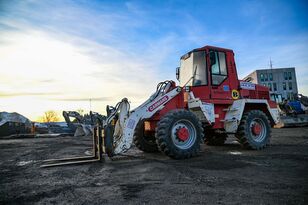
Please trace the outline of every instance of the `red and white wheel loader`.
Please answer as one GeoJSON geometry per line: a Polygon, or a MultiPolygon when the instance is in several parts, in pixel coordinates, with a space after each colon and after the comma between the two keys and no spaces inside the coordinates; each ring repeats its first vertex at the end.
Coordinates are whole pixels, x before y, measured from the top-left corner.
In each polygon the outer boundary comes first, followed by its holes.
{"type": "Polygon", "coordinates": [[[165,81],[158,84],[155,92],[141,105],[131,111],[128,100],[124,97],[115,107],[107,106],[107,119],[100,121],[93,131],[93,155],[89,156],[49,160],[45,160],[46,165],[40,167],[46,167],[102,161],[104,153],[111,157],[115,155],[121,155],[129,149],[133,143],[141,150],[145,152],[153,152],[160,151],[172,158],[177,159],[189,158],[197,155],[200,149],[200,144],[204,142],[208,145],[222,145],[229,134],[234,134],[245,149],[263,149],[270,141],[271,129],[279,120],[279,115],[276,103],[270,100],[269,89],[266,87],[239,80],[234,59],[234,54],[232,50],[210,46],[205,46],[189,52],[181,57],[180,67],[176,71],[179,86],[173,81],[165,81]]]}
{"type": "Polygon", "coordinates": [[[277,106],[275,102],[270,100],[269,89],[266,87],[239,80],[234,59],[234,54],[232,50],[210,46],[205,46],[193,50],[182,56],[180,60],[180,67],[175,71],[179,81],[179,85],[172,81],[165,81],[158,84],[156,91],[149,99],[135,109],[130,112],[128,100],[125,98],[114,107],[107,107],[108,118],[104,123],[104,145],[106,153],[111,156],[126,152],[133,143],[144,152],[153,152],[160,151],[173,159],[183,159],[192,157],[198,154],[200,148],[200,144],[204,142],[209,145],[222,145],[229,134],[234,134],[243,147],[251,149],[262,149],[270,142],[271,132],[271,127],[278,123],[279,117],[277,106]]]}

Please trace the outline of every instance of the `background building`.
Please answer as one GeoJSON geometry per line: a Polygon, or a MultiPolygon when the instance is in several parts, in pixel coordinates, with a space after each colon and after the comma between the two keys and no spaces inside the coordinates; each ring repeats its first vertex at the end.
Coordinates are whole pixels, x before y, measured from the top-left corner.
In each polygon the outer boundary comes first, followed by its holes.
{"type": "Polygon", "coordinates": [[[271,96],[277,98],[288,99],[292,100],[294,95],[298,93],[298,90],[295,70],[294,66],[290,68],[280,68],[264,69],[256,70],[243,79],[251,82],[269,87],[270,92],[271,96]]]}

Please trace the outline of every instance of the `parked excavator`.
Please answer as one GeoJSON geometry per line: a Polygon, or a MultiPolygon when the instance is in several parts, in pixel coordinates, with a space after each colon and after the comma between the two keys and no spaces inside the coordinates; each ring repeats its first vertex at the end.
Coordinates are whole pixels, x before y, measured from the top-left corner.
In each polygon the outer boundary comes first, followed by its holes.
{"type": "Polygon", "coordinates": [[[94,150],[94,156],[97,160],[101,160],[101,155],[104,153],[111,157],[125,153],[134,143],[136,147],[145,152],[154,152],[159,151],[174,159],[184,159],[196,156],[200,149],[200,144],[204,142],[209,145],[222,145],[229,134],[234,134],[243,148],[260,150],[269,144],[271,135],[271,129],[279,120],[277,104],[270,100],[269,89],[264,86],[243,81],[238,79],[233,50],[211,46],[205,46],[193,50],[180,57],[180,67],[176,69],[176,76],[180,85],[171,80],[164,81],[158,84],[155,92],[146,101],[131,111],[128,99],[124,98],[114,107],[107,106],[107,119],[95,128],[93,144],[94,150]]]}
{"type": "Polygon", "coordinates": [[[107,117],[96,112],[90,111],[90,113],[91,114],[82,116],[79,112],[73,111],[63,111],[62,114],[69,128],[74,131],[74,136],[89,136],[93,135],[93,126],[95,126],[97,124],[98,120],[103,122],[106,118],[107,117]],[[71,120],[72,117],[75,120],[71,120]]]}

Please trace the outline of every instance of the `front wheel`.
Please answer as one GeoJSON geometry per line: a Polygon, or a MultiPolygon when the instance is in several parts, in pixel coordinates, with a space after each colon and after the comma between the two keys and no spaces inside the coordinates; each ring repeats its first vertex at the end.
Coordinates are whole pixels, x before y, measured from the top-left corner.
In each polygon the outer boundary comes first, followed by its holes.
{"type": "Polygon", "coordinates": [[[197,155],[200,149],[200,144],[203,138],[203,129],[199,120],[192,112],[185,110],[173,110],[168,113],[161,119],[157,125],[156,132],[156,138],[157,144],[159,148],[163,153],[172,158],[177,159],[183,159],[192,157],[197,155]]]}
{"type": "Polygon", "coordinates": [[[153,135],[146,135],[144,132],[144,121],[142,121],[138,123],[135,129],[134,136],[133,140],[137,148],[145,152],[151,153],[156,152],[158,152],[158,148],[156,142],[155,136],[153,135]]]}
{"type": "Polygon", "coordinates": [[[270,139],[271,129],[270,123],[265,113],[259,110],[250,110],[252,111],[245,112],[242,117],[238,130],[235,136],[236,136],[238,140],[242,145],[244,147],[248,149],[253,149],[258,150],[264,148],[268,144],[269,144],[270,139]]]}

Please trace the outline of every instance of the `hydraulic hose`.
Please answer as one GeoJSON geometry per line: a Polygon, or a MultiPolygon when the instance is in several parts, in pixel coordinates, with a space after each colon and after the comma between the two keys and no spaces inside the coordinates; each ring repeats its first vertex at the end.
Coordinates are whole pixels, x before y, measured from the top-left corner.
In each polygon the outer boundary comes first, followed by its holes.
{"type": "Polygon", "coordinates": [[[171,80],[167,80],[165,81],[161,81],[163,82],[158,83],[156,91],[154,94],[152,99],[155,99],[159,94],[160,93],[164,91],[165,91],[165,89],[167,86],[172,84],[172,81],[171,80]]]}

